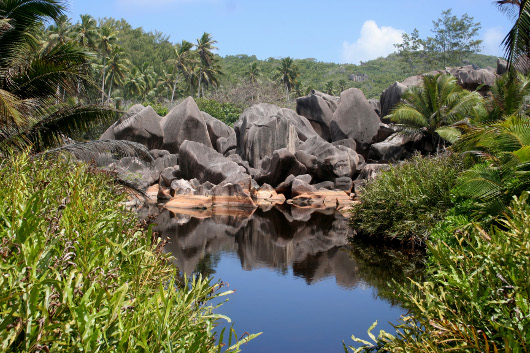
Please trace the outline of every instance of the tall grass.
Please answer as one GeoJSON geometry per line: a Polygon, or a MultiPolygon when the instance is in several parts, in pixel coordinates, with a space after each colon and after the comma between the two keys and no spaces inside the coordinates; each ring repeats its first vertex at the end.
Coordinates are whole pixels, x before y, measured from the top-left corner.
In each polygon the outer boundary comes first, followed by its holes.
{"type": "Polygon", "coordinates": [[[478,224],[455,235],[458,245],[448,246],[443,240],[438,240],[429,245],[432,260],[428,270],[429,281],[414,284],[417,290],[406,293],[406,299],[413,314],[397,326],[398,332],[395,337],[383,332],[375,344],[365,342],[364,351],[421,352],[530,352],[530,254],[530,207],[528,203],[530,192],[525,192],[519,197],[515,197],[510,208],[510,214],[502,220],[502,228],[482,229],[478,224]]]}
{"type": "MultiPolygon", "coordinates": [[[[43,352],[69,351],[102,352],[215,352],[222,350],[216,340],[215,327],[222,316],[214,314],[210,300],[228,293],[219,291],[219,285],[212,285],[208,279],[200,278],[178,280],[177,271],[152,244],[152,232],[137,225],[134,215],[123,208],[125,197],[107,175],[100,173],[85,165],[74,164],[64,160],[46,161],[29,159],[25,154],[2,161],[0,168],[0,351],[43,352]]],[[[255,336],[235,342],[227,351],[238,351],[241,344],[255,336]]]]}
{"type": "Polygon", "coordinates": [[[462,157],[454,154],[448,154],[429,158],[416,155],[409,161],[399,165],[391,166],[389,170],[383,172],[374,180],[370,181],[360,195],[361,203],[353,207],[351,213],[351,222],[354,228],[365,234],[396,239],[402,242],[417,244],[423,244],[428,237],[432,228],[444,217],[446,211],[453,206],[453,200],[450,192],[456,182],[459,172],[463,170],[464,164],[462,157]]]}

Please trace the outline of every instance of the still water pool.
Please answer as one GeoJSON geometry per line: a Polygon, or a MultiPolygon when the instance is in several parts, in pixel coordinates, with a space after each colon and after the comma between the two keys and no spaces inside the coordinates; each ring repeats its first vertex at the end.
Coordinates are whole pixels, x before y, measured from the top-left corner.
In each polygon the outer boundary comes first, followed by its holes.
{"type": "Polygon", "coordinates": [[[414,276],[417,270],[413,258],[398,251],[350,243],[347,238],[353,235],[346,217],[332,210],[320,211],[285,207],[272,209],[266,212],[259,209],[251,214],[227,211],[215,214],[187,211],[180,213],[164,209],[150,209],[149,213],[158,213],[156,230],[169,241],[164,250],[173,254],[175,263],[183,273],[190,274],[199,272],[224,282],[234,293],[217,311],[232,319],[237,334],[264,332],[262,335],[243,346],[243,352],[342,352],[342,340],[352,345],[351,334],[367,340],[366,330],[375,320],[379,322],[375,335],[382,329],[392,332],[391,323],[395,323],[405,311],[392,301],[392,287],[386,283],[393,278],[400,280],[406,276],[414,276]]]}

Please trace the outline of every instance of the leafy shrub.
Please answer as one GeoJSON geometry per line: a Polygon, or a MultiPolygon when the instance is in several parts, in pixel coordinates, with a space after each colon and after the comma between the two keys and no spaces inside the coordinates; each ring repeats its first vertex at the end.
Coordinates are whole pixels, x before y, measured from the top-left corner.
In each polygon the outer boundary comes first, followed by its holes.
{"type": "MultiPolygon", "coordinates": [[[[220,316],[213,314],[214,307],[208,304],[211,299],[226,294],[217,292],[218,285],[212,286],[208,279],[178,280],[177,271],[160,251],[152,245],[151,231],[129,225],[137,223],[133,214],[124,209],[125,194],[116,192],[116,187],[107,175],[96,172],[90,167],[61,160],[50,161],[30,160],[25,155],[3,160],[0,168],[0,351],[32,352],[37,351],[75,351],[96,352],[150,351],[163,352],[218,351],[213,329],[220,316]]],[[[229,350],[237,350],[241,340],[229,350]]]]}
{"type": "Polygon", "coordinates": [[[454,205],[450,192],[454,185],[459,172],[463,170],[464,164],[462,157],[452,154],[428,158],[416,155],[409,161],[399,165],[391,166],[389,170],[381,172],[376,179],[369,181],[360,195],[361,203],[353,207],[351,213],[351,224],[360,231],[371,235],[388,237],[411,243],[423,243],[428,237],[431,230],[438,221],[442,219],[446,211],[454,205]]]}
{"type": "Polygon", "coordinates": [[[457,245],[451,246],[440,240],[428,245],[433,258],[428,269],[429,280],[422,283],[415,283],[417,290],[406,293],[408,306],[412,311],[412,316],[403,319],[396,336],[382,335],[376,340],[377,346],[365,343],[366,351],[373,351],[373,347],[379,347],[378,351],[431,352],[463,351],[470,352],[528,352],[530,348],[530,282],[527,277],[530,270],[530,260],[528,249],[530,249],[530,207],[528,203],[530,192],[525,192],[519,197],[514,197],[510,211],[510,216],[502,220],[503,229],[492,228],[488,231],[476,225],[456,235],[457,245]]]}
{"type": "Polygon", "coordinates": [[[212,99],[198,98],[196,102],[200,110],[205,112],[218,119],[223,122],[229,126],[232,126],[236,122],[243,111],[244,110],[231,103],[222,103],[212,99]]]}

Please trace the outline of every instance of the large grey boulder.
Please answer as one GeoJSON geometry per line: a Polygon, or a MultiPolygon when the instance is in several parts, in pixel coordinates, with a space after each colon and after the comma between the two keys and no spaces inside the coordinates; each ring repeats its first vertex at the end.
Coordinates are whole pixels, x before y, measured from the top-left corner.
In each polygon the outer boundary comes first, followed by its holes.
{"type": "Polygon", "coordinates": [[[201,184],[208,181],[214,184],[218,184],[234,174],[245,173],[245,169],[222,155],[210,147],[199,142],[191,141],[185,141],[180,145],[179,160],[179,165],[182,176],[188,180],[196,178],[201,184]]]}
{"type": "Polygon", "coordinates": [[[158,180],[153,178],[152,174],[151,165],[135,157],[126,157],[121,159],[117,162],[108,166],[109,169],[117,173],[119,179],[126,182],[137,189],[145,191],[147,188],[158,180]]]}
{"type": "Polygon", "coordinates": [[[159,180],[161,174],[164,169],[171,167],[178,167],[178,156],[175,154],[168,154],[160,157],[156,159],[155,160],[152,164],[151,169],[152,176],[154,180],[159,180]]]}
{"type": "Polygon", "coordinates": [[[221,147],[221,149],[225,149],[221,142],[219,146],[217,142],[220,138],[228,139],[231,135],[235,134],[234,130],[221,121],[204,112],[201,112],[204,119],[206,123],[208,132],[211,142],[212,146],[220,153],[224,153],[224,151],[221,151],[219,147],[221,147]]]}
{"type": "Polygon", "coordinates": [[[149,149],[157,149],[162,147],[163,141],[163,132],[160,126],[161,119],[151,106],[145,107],[139,105],[135,105],[121,118],[106,131],[100,138],[100,140],[106,139],[125,140],[141,143],[149,149]],[[143,109],[139,110],[141,106],[143,109]]]}
{"type": "Polygon", "coordinates": [[[312,176],[308,174],[301,175],[295,176],[291,174],[281,183],[275,188],[275,191],[280,194],[284,194],[288,197],[290,197],[293,183],[296,180],[302,180],[305,184],[310,184],[312,180],[312,176]]]}
{"type": "Polygon", "coordinates": [[[355,88],[351,88],[342,92],[340,98],[340,103],[335,111],[333,115],[333,120],[338,130],[331,132],[331,137],[333,141],[341,140],[346,137],[352,139],[361,144],[367,144],[371,142],[373,138],[377,133],[380,121],[379,117],[375,112],[373,108],[367,100],[361,90],[355,88]]]}
{"type": "Polygon", "coordinates": [[[402,96],[409,87],[399,82],[396,82],[390,86],[382,92],[380,99],[381,113],[381,118],[384,119],[401,100],[402,96]]]}
{"type": "Polygon", "coordinates": [[[494,84],[496,77],[495,73],[491,72],[490,70],[484,69],[474,69],[472,65],[471,65],[461,67],[453,68],[446,69],[450,74],[456,77],[459,85],[466,89],[471,90],[476,90],[480,86],[482,86],[481,90],[488,90],[494,84]]]}
{"type": "Polygon", "coordinates": [[[369,159],[381,162],[395,162],[409,157],[411,148],[406,148],[407,145],[411,145],[420,140],[420,136],[411,135],[409,134],[395,133],[382,142],[376,143],[371,145],[368,157],[369,159]]]}
{"type": "Polygon", "coordinates": [[[338,97],[335,97],[318,91],[312,90],[310,94],[305,97],[296,98],[296,113],[308,119],[315,132],[324,139],[329,141],[331,138],[330,129],[330,125],[333,118],[333,114],[337,108],[340,101],[338,97]]]}
{"type": "Polygon", "coordinates": [[[201,143],[208,147],[212,147],[212,143],[208,132],[208,128],[204,118],[192,97],[187,97],[183,102],[172,109],[161,121],[161,126],[164,133],[163,148],[167,150],[171,153],[178,153],[183,142],[187,140],[201,143]]]}
{"type": "Polygon", "coordinates": [[[497,60],[497,67],[496,71],[497,75],[502,75],[507,72],[508,68],[508,65],[506,60],[499,58],[497,60]]]}
{"type": "Polygon", "coordinates": [[[297,153],[297,156],[304,157],[299,160],[307,167],[307,172],[315,177],[318,181],[332,181],[339,177],[350,177],[356,172],[358,168],[364,161],[356,152],[343,145],[336,146],[316,136],[309,139],[299,146],[299,150],[305,153],[297,153]],[[311,156],[315,158],[306,157],[311,156]]]}
{"type": "Polygon", "coordinates": [[[262,103],[251,107],[245,110],[234,126],[237,142],[237,152],[244,160],[248,161],[251,167],[255,168],[259,167],[262,159],[267,156],[272,156],[273,152],[280,149],[285,148],[291,153],[294,153],[301,141],[305,141],[308,137],[316,135],[309,122],[306,118],[298,115],[292,110],[279,108],[271,104],[262,103]]]}
{"type": "Polygon", "coordinates": [[[307,168],[301,163],[297,159],[293,153],[286,148],[273,151],[272,157],[267,157],[263,159],[261,166],[262,172],[254,178],[260,184],[266,183],[273,186],[276,186],[287,178],[291,174],[295,176],[306,174],[307,168]]]}
{"type": "Polygon", "coordinates": [[[216,142],[216,150],[220,153],[224,155],[231,154],[229,153],[234,153],[237,147],[237,140],[235,132],[233,132],[230,136],[226,137],[219,137],[216,142]]]}

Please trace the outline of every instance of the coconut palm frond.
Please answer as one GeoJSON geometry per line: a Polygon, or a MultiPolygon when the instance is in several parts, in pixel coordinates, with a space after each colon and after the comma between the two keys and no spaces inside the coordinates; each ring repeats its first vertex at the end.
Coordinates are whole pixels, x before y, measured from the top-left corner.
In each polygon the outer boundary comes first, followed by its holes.
{"type": "Polygon", "coordinates": [[[530,0],[522,0],[518,3],[507,1],[498,2],[500,6],[513,5],[518,6],[518,13],[514,25],[504,39],[502,43],[508,63],[510,69],[514,67],[518,70],[525,72],[530,68],[529,48],[530,44],[530,0]]]}
{"type": "Polygon", "coordinates": [[[20,135],[27,138],[27,140],[31,141],[34,147],[38,151],[46,147],[53,146],[63,143],[65,136],[71,136],[75,133],[82,132],[87,132],[92,128],[101,124],[110,122],[116,118],[118,112],[114,109],[93,105],[75,105],[66,104],[62,105],[54,105],[53,108],[48,110],[43,113],[38,122],[29,129],[21,133],[20,135]]]}
{"type": "Polygon", "coordinates": [[[428,121],[425,116],[412,107],[405,104],[401,106],[398,106],[396,110],[388,116],[391,121],[398,123],[402,125],[418,128],[424,127],[424,126],[428,125],[428,121]]]}
{"type": "Polygon", "coordinates": [[[458,128],[450,126],[445,126],[437,129],[435,131],[440,137],[449,142],[452,144],[456,143],[460,138],[462,135],[462,133],[458,128]]]}
{"type": "Polygon", "coordinates": [[[13,84],[11,87],[13,93],[23,98],[44,97],[54,97],[58,99],[64,93],[70,96],[75,96],[79,94],[78,90],[88,84],[93,84],[86,72],[86,67],[88,58],[85,50],[77,46],[74,42],[64,44],[60,44],[56,46],[49,51],[41,54],[30,60],[27,66],[21,68],[20,73],[11,78],[13,84]]]}
{"type": "Polygon", "coordinates": [[[67,153],[73,155],[77,159],[88,162],[95,161],[102,155],[107,155],[116,160],[126,157],[135,157],[147,164],[151,165],[154,160],[145,146],[141,144],[134,142],[122,140],[96,140],[94,141],[81,142],[56,148],[42,153],[39,155],[47,158],[58,155],[63,153],[67,153]]]}
{"type": "Polygon", "coordinates": [[[483,201],[491,201],[499,198],[503,195],[504,187],[503,176],[501,172],[498,168],[492,168],[489,163],[482,163],[474,165],[474,167],[464,172],[459,178],[456,193],[462,196],[483,201]]]}

